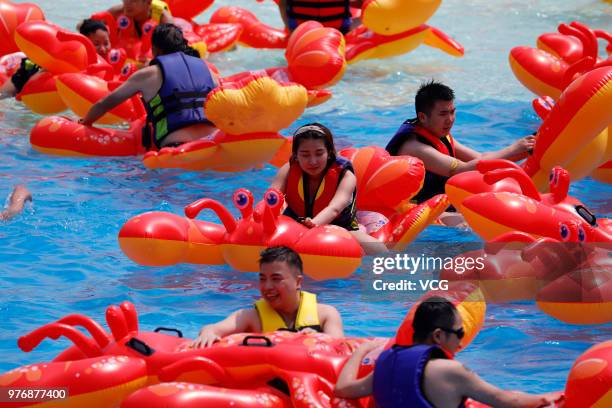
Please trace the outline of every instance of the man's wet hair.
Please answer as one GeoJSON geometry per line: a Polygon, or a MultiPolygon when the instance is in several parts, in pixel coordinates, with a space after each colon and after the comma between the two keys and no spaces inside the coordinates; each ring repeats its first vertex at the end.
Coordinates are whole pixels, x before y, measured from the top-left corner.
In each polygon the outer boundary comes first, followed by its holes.
{"type": "Polygon", "coordinates": [[[152,36],[152,43],[160,52],[163,55],[169,54],[177,52],[181,52],[194,57],[200,58],[200,55],[198,51],[188,45],[188,41],[184,38],[182,30],[177,26],[173,24],[169,24],[159,24],[154,30],[152,36]]]}
{"type": "Polygon", "coordinates": [[[94,33],[98,30],[102,30],[108,33],[108,28],[102,21],[93,19],[85,19],[80,26],[79,29],[80,34],[85,35],[83,36],[88,36],[94,33]]]}
{"type": "Polygon", "coordinates": [[[415,107],[416,113],[422,112],[429,116],[436,102],[440,100],[449,102],[455,100],[454,91],[449,87],[435,80],[432,80],[421,85],[415,97],[415,107]]]}
{"type": "Polygon", "coordinates": [[[417,343],[421,343],[425,342],[433,331],[438,328],[452,329],[455,323],[456,308],[452,303],[445,298],[440,296],[432,296],[424,301],[417,307],[412,324],[414,331],[413,338],[413,342],[417,343]]]}
{"type": "Polygon", "coordinates": [[[291,269],[297,271],[298,276],[303,274],[303,264],[299,254],[290,248],[283,246],[273,246],[275,247],[270,247],[264,250],[260,253],[259,265],[261,265],[276,262],[285,262],[291,267],[291,269]]]}

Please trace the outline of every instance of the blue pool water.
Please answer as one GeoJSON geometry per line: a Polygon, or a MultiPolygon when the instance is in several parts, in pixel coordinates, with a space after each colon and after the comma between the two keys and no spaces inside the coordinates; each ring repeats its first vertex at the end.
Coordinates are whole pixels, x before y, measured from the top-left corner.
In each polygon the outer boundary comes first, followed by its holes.
{"type": "MultiPolygon", "coordinates": [[[[0,372],[22,365],[51,359],[69,343],[46,341],[31,354],[22,353],[16,346],[16,338],[44,324],[73,312],[84,313],[102,322],[106,305],[128,300],[135,302],[144,330],[160,326],[177,327],[192,338],[203,324],[214,322],[236,309],[251,304],[258,295],[255,275],[238,273],[225,266],[179,265],[162,269],[137,266],[121,253],[115,237],[125,220],[144,211],[156,210],[180,213],[185,205],[201,197],[213,197],[231,207],[230,196],[237,187],[249,187],[256,197],[261,197],[276,171],[272,167],[240,173],[188,173],[172,170],[148,171],[137,158],[76,159],[45,156],[32,150],[28,140],[29,129],[39,118],[14,101],[0,102],[0,198],[8,194],[15,183],[25,183],[34,194],[34,203],[20,216],[0,226],[0,372]]],[[[611,6],[599,1],[474,1],[467,6],[458,1],[446,1],[430,22],[459,40],[466,48],[466,57],[460,60],[423,47],[410,54],[389,60],[364,62],[348,68],[344,80],[334,88],[335,97],[329,103],[309,111],[284,134],[307,122],[318,120],[333,129],[340,147],[371,144],[384,145],[402,121],[413,113],[413,94],[419,83],[434,76],[456,88],[458,113],[454,136],[478,150],[496,149],[536,129],[539,122],[529,106],[532,96],[513,78],[507,63],[508,50],[515,45],[533,45],[539,32],[552,31],[558,23],[576,19],[598,28],[612,29],[611,6]]],[[[489,306],[485,327],[471,346],[460,355],[461,361],[499,386],[537,392],[562,389],[572,361],[592,344],[612,338],[612,326],[570,326],[541,313],[532,302],[489,306]]],[[[361,297],[361,280],[368,278],[369,271],[361,270],[345,281],[307,282],[306,287],[319,294],[321,301],[337,306],[343,316],[348,336],[391,336],[411,304],[398,296],[386,302],[364,301],[361,297]]],[[[282,52],[243,49],[210,58],[224,74],[283,64],[282,52]]],[[[40,2],[49,19],[71,28],[80,17],[108,6],[110,2],[61,0],[40,2]]],[[[586,203],[598,216],[612,215],[612,188],[587,179],[574,184],[571,193],[586,203]]],[[[478,239],[469,232],[431,227],[420,237],[419,241],[473,241],[478,239]]],[[[273,3],[241,0],[232,3],[248,7],[270,24],[280,25],[273,3]]],[[[208,19],[210,11],[197,20],[208,19]]],[[[207,212],[201,217],[214,220],[207,212]]]]}

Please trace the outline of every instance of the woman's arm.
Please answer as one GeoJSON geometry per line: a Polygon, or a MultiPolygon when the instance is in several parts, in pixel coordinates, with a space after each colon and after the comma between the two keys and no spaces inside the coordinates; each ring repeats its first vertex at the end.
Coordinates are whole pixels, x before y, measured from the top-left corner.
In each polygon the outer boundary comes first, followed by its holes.
{"type": "Polygon", "coordinates": [[[80,122],[89,126],[109,111],[142,90],[152,72],[156,67],[147,67],[136,72],[126,81],[112,92],[92,106],[85,116],[80,122]]]}
{"type": "Polygon", "coordinates": [[[278,171],[275,177],[270,186],[271,188],[275,188],[284,193],[286,192],[286,185],[290,167],[289,163],[284,164],[278,171]]]}
{"type": "Polygon", "coordinates": [[[356,177],[351,171],[346,171],[333,198],[327,207],[322,210],[315,216],[311,220],[312,224],[317,225],[323,225],[330,224],[351,201],[356,185],[356,177]]]}

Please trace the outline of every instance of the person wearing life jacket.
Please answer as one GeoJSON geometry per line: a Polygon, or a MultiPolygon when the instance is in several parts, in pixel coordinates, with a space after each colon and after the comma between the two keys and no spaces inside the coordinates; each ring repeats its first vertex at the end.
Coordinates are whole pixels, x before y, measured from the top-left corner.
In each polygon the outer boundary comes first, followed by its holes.
{"type": "MultiPolygon", "coordinates": [[[[172,24],[174,21],[168,6],[163,0],[123,0],[122,4],[113,6],[106,11],[115,19],[117,32],[113,34],[114,42],[112,47],[125,49],[129,58],[135,59],[141,62],[145,61],[147,49],[141,49],[143,40],[150,31],[158,24],[172,24]]],[[[99,19],[104,12],[92,15],[92,18],[99,19]]]]}
{"type": "Polygon", "coordinates": [[[86,125],[90,125],[107,112],[139,92],[147,111],[147,123],[143,130],[143,144],[147,149],[151,148],[174,147],[215,134],[217,128],[205,117],[204,104],[207,94],[217,86],[217,80],[206,64],[199,56],[198,52],[187,45],[180,28],[171,24],[161,24],[154,29],[152,40],[153,51],[155,58],[150,65],[135,72],[125,82],[104,98],[93,105],[89,111],[80,122],[86,125]]]}
{"type": "Polygon", "coordinates": [[[360,230],[356,215],[356,178],[351,162],[337,155],[331,131],[326,127],[318,123],[311,123],[298,128],[293,136],[292,155],[288,163],[281,167],[271,185],[285,194],[286,208],[283,213],[310,228],[321,225],[332,224],[346,229],[361,243],[366,253],[373,254],[387,251],[386,245],[360,230]]]}
{"type": "Polygon", "coordinates": [[[463,407],[467,398],[495,407],[544,407],[563,398],[557,393],[532,395],[521,392],[502,390],[488,383],[453,358],[460,347],[464,334],[461,317],[453,304],[443,297],[433,296],[423,301],[416,309],[412,325],[414,330],[413,345],[407,347],[395,345],[384,351],[377,357],[373,372],[359,379],[356,379],[361,362],[366,355],[381,344],[377,342],[365,343],[356,350],[341,371],[335,389],[336,396],[343,398],[358,398],[373,395],[377,408],[448,408],[463,407]]]}
{"type": "Polygon", "coordinates": [[[278,4],[282,19],[287,29],[291,32],[294,30],[302,23],[309,20],[320,22],[323,26],[335,28],[344,34],[348,33],[353,28],[360,24],[360,19],[352,19],[350,7],[356,7],[360,8],[363,0],[280,0],[278,4]]]}
{"type": "MultiPolygon", "coordinates": [[[[20,93],[27,82],[36,74],[43,70],[28,58],[23,58],[19,69],[0,88],[0,99],[12,97],[20,93]]],[[[110,41],[107,27],[102,22],[90,19],[86,19],[79,25],[79,33],[85,36],[93,43],[97,53],[104,58],[107,58],[110,47],[110,41]]]]}
{"type": "Polygon", "coordinates": [[[192,344],[194,348],[207,347],[222,338],[231,334],[247,332],[264,333],[280,330],[288,330],[298,332],[322,332],[334,337],[343,337],[342,321],[339,312],[332,306],[318,303],[316,295],[302,290],[303,277],[302,266],[302,261],[298,253],[287,247],[278,246],[268,248],[261,252],[260,259],[259,286],[261,297],[252,308],[241,309],[233,313],[223,320],[217,323],[204,326],[192,344]]]}
{"type": "MultiPolygon", "coordinates": [[[[454,91],[442,83],[433,80],[420,86],[415,98],[415,107],[417,118],[405,121],[387,145],[386,150],[392,155],[409,155],[421,159],[425,166],[426,174],[422,190],[413,198],[417,204],[423,202],[436,195],[444,193],[446,181],[455,174],[475,169],[477,164],[480,160],[494,159],[506,159],[516,161],[524,159],[533,148],[535,143],[535,136],[527,136],[518,140],[508,147],[492,152],[480,153],[462,144],[453,138],[450,132],[455,121],[454,91]]],[[[460,216],[454,221],[450,221],[451,216],[447,212],[441,218],[448,217],[451,225],[462,220],[460,216]]]]}

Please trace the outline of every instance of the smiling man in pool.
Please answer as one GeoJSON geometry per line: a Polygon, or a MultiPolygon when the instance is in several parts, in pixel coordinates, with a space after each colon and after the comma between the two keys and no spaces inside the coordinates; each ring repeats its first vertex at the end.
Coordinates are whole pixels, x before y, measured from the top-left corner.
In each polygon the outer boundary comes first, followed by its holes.
{"type": "Polygon", "coordinates": [[[322,332],[335,337],[343,337],[342,321],[339,313],[333,306],[317,303],[316,295],[301,290],[303,280],[302,261],[298,254],[290,248],[282,246],[268,248],[261,253],[259,262],[260,266],[259,283],[262,298],[255,303],[254,307],[236,311],[220,322],[204,326],[192,344],[193,348],[208,347],[223,337],[236,333],[249,332],[263,333],[279,330],[287,330],[299,332],[322,332]]]}

